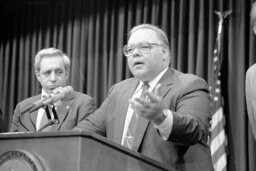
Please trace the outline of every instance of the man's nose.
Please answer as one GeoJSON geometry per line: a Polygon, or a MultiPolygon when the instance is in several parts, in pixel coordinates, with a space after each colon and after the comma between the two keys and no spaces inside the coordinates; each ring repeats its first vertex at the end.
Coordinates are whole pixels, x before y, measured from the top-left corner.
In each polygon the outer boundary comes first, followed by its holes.
{"type": "Polygon", "coordinates": [[[56,81],[56,76],[55,72],[51,72],[50,79],[52,81],[56,81]]]}

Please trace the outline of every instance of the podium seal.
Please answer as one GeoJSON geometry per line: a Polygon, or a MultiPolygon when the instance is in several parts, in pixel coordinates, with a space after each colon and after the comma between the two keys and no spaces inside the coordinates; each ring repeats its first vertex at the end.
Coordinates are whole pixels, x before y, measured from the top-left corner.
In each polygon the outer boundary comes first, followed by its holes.
{"type": "Polygon", "coordinates": [[[0,156],[0,170],[3,171],[44,171],[43,167],[42,166],[37,157],[30,152],[24,150],[20,150],[18,149],[16,150],[11,150],[4,153],[0,156]]]}

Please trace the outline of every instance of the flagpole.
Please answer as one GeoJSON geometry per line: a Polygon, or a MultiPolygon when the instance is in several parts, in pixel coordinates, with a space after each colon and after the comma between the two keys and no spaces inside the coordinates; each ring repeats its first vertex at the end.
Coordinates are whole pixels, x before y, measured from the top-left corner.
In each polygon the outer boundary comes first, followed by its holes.
{"type": "MultiPolygon", "coordinates": [[[[230,15],[232,14],[232,10],[228,10],[223,12],[214,11],[216,15],[217,15],[219,19],[218,24],[218,29],[216,43],[219,46],[215,48],[219,49],[218,50],[218,53],[221,53],[221,39],[223,27],[224,18],[225,19],[230,15]]],[[[218,56],[221,54],[217,54],[215,55],[214,56],[214,57],[218,56]]],[[[219,63],[220,65],[220,60],[219,63]]]]}
{"type": "Polygon", "coordinates": [[[223,23],[226,18],[232,13],[232,10],[228,10],[223,12],[215,11],[214,12],[218,17],[219,21],[218,22],[217,36],[215,44],[215,46],[213,54],[213,72],[211,80],[210,89],[212,91],[217,91],[212,93],[211,93],[213,97],[212,97],[214,101],[213,105],[213,109],[217,108],[215,107],[221,105],[222,105],[222,100],[219,99],[222,98],[218,95],[221,93],[220,90],[220,80],[219,78],[221,74],[220,71],[220,69],[222,61],[220,58],[221,54],[222,37],[223,29],[223,23]],[[221,104],[218,104],[219,103],[221,104]]]}
{"type": "Polygon", "coordinates": [[[222,99],[221,90],[220,69],[222,61],[220,58],[221,55],[222,39],[223,23],[226,18],[232,13],[232,9],[227,11],[221,12],[215,11],[219,19],[218,24],[218,26],[216,42],[213,54],[213,66],[211,78],[210,87],[209,87],[212,99],[212,107],[213,113],[211,122],[210,137],[210,145],[212,157],[212,159],[215,171],[226,171],[227,169],[227,157],[226,150],[227,140],[225,132],[225,117],[223,111],[223,103],[222,99]]]}

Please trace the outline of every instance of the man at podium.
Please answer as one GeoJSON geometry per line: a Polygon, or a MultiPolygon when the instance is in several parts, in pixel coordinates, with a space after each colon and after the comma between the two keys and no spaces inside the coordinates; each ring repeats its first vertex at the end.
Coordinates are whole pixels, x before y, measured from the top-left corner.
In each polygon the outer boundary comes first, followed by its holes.
{"type": "Polygon", "coordinates": [[[67,80],[69,76],[70,68],[70,58],[64,54],[61,50],[53,48],[48,48],[40,51],[36,54],[35,59],[35,74],[37,79],[40,83],[42,88],[41,94],[28,98],[17,104],[14,112],[12,125],[11,126],[10,131],[27,132],[31,132],[69,130],[74,127],[81,121],[95,110],[95,106],[93,98],[85,94],[79,92],[73,91],[73,88],[69,86],[65,87],[67,80]]]}
{"type": "Polygon", "coordinates": [[[101,106],[97,110],[74,128],[73,130],[94,132],[106,137],[111,140],[128,148],[160,162],[170,168],[174,168],[180,171],[208,171],[213,170],[211,155],[207,142],[209,130],[209,123],[211,115],[210,102],[210,97],[207,83],[202,79],[194,75],[182,73],[170,67],[170,47],[168,39],[166,35],[162,30],[155,26],[147,24],[143,24],[134,27],[130,32],[128,39],[128,44],[124,46],[123,51],[128,63],[130,70],[135,77],[123,81],[112,86],[107,97],[101,106]]]}

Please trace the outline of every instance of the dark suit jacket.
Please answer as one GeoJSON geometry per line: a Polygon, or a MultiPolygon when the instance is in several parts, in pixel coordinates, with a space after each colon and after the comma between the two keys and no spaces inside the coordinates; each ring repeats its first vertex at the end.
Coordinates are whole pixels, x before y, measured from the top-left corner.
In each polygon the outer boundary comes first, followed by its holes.
{"type": "MultiPolygon", "coordinates": [[[[207,140],[209,129],[209,121],[211,116],[210,109],[210,97],[208,91],[208,87],[205,81],[194,75],[189,74],[185,74],[173,69],[168,69],[159,82],[162,84],[161,93],[163,96],[165,106],[173,112],[173,127],[170,135],[167,141],[164,141],[158,132],[153,123],[141,117],[140,118],[136,131],[133,149],[134,150],[141,153],[146,156],[156,160],[164,164],[168,167],[183,171],[206,171],[213,170],[212,162],[209,148],[207,145],[207,140]]],[[[89,116],[86,120],[82,121],[74,130],[84,130],[98,133],[119,144],[121,144],[122,137],[125,120],[128,107],[128,101],[132,96],[139,82],[139,80],[135,78],[131,78],[114,85],[111,89],[107,98],[98,110],[96,110],[94,114],[89,116]]]]}
{"type": "MultiPolygon", "coordinates": [[[[93,98],[89,96],[79,92],[74,91],[72,95],[68,98],[62,100],[62,104],[58,107],[56,111],[59,118],[60,123],[59,124],[55,124],[50,127],[50,131],[69,130],[70,130],[75,127],[78,123],[84,119],[89,115],[94,112],[95,108],[95,104],[93,98]]],[[[15,109],[13,119],[12,125],[10,131],[27,132],[35,132],[36,130],[36,124],[37,112],[39,111],[35,111],[31,113],[27,112],[22,115],[21,116],[21,111],[27,107],[28,106],[34,103],[39,100],[40,100],[41,95],[37,95],[24,100],[22,102],[18,103],[15,109]]]]}
{"type": "Polygon", "coordinates": [[[250,123],[255,140],[256,140],[256,88],[255,90],[256,84],[256,64],[255,64],[249,68],[246,73],[246,87],[245,85],[246,95],[247,109],[250,123]]]}

